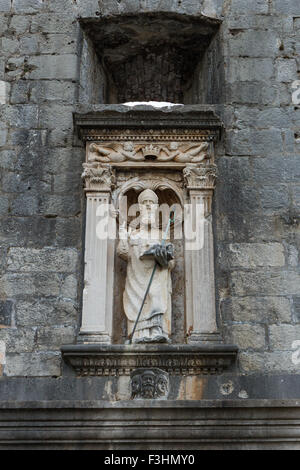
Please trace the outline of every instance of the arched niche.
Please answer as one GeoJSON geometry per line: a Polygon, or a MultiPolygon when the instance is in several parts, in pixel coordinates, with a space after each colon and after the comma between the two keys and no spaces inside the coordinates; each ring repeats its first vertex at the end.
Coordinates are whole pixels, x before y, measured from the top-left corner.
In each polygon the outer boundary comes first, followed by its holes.
{"type": "MultiPolygon", "coordinates": [[[[176,344],[180,343],[184,343],[185,339],[185,281],[184,240],[176,237],[181,233],[183,238],[183,225],[184,193],[182,189],[172,182],[168,181],[155,181],[149,178],[142,179],[138,178],[133,178],[126,182],[122,187],[117,190],[113,196],[116,209],[120,210],[122,199],[126,198],[126,205],[127,215],[130,211],[130,207],[134,207],[134,213],[137,207],[138,196],[144,189],[152,189],[157,194],[159,202],[159,206],[164,205],[172,210],[176,207],[175,217],[176,233],[174,227],[174,223],[171,223],[170,230],[168,234],[168,240],[174,244],[175,256],[175,266],[171,273],[173,294],[172,297],[172,328],[171,341],[176,344]]],[[[125,286],[127,263],[115,254],[115,266],[113,320],[113,329],[112,342],[116,344],[121,344],[125,342],[127,335],[127,323],[123,307],[123,293],[125,286]]],[[[160,212],[159,226],[164,230],[166,229],[166,220],[160,212]]],[[[127,229],[132,222],[137,222],[134,214],[131,218],[130,214],[127,219],[127,229]]],[[[139,306],[137,306],[137,313],[138,315],[139,306]]]]}

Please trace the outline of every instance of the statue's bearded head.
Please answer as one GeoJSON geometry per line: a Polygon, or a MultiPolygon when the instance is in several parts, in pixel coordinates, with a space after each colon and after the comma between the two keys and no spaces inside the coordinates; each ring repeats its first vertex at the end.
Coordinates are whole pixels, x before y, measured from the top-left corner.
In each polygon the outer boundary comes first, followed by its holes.
{"type": "Polygon", "coordinates": [[[141,225],[148,226],[154,226],[156,223],[156,215],[158,208],[158,198],[155,192],[149,189],[146,189],[140,193],[138,198],[138,202],[140,210],[140,217],[141,225]]]}

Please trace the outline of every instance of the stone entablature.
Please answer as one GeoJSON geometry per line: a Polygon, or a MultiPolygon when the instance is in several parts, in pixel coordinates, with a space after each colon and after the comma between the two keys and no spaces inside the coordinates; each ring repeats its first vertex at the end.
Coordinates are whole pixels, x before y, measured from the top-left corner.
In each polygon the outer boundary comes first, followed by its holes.
{"type": "Polygon", "coordinates": [[[164,345],[97,345],[90,344],[88,345],[67,345],[62,347],[65,360],[75,369],[77,376],[81,377],[90,376],[129,376],[136,370],[141,368],[149,370],[158,368],[173,376],[181,375],[185,376],[206,375],[210,375],[220,373],[229,368],[235,361],[237,350],[236,346],[224,345],[164,345]]]}

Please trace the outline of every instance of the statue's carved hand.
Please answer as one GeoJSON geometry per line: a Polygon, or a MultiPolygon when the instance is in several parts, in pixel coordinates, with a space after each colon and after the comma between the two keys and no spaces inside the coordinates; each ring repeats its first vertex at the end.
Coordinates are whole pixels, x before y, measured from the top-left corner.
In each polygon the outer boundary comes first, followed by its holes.
{"type": "Polygon", "coordinates": [[[149,256],[153,256],[158,265],[163,268],[167,268],[169,263],[169,261],[174,259],[174,249],[173,244],[170,243],[166,245],[158,244],[154,245],[142,255],[142,259],[149,256]]]}

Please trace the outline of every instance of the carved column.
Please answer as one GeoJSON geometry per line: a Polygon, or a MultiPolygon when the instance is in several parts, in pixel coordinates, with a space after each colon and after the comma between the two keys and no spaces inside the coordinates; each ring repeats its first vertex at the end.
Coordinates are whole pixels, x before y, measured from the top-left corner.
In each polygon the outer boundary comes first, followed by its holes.
{"type": "Polygon", "coordinates": [[[189,343],[213,341],[220,341],[216,320],[215,293],[214,262],[213,237],[211,208],[216,176],[216,167],[213,163],[207,165],[203,164],[197,165],[193,164],[189,164],[183,171],[184,178],[189,197],[190,206],[185,215],[185,225],[186,229],[185,233],[186,287],[186,325],[188,341],[189,343]]]}
{"type": "Polygon", "coordinates": [[[109,165],[94,163],[84,163],[83,177],[85,184],[85,190],[87,198],[86,219],[84,281],[82,315],[82,323],[78,340],[85,343],[111,343],[112,329],[112,324],[114,261],[114,219],[111,215],[110,210],[111,193],[114,183],[114,174],[109,165]]]}

